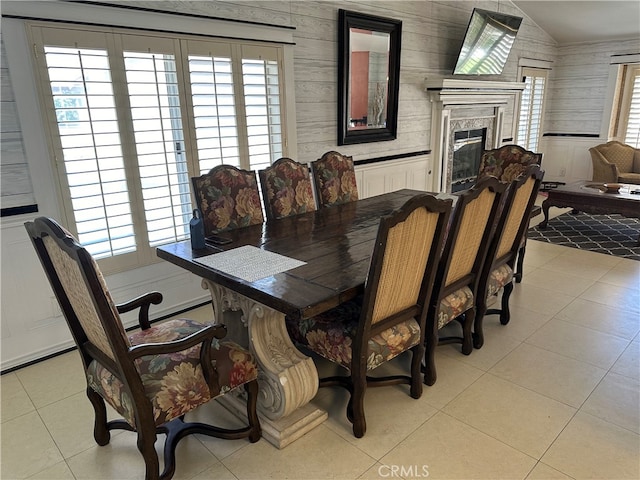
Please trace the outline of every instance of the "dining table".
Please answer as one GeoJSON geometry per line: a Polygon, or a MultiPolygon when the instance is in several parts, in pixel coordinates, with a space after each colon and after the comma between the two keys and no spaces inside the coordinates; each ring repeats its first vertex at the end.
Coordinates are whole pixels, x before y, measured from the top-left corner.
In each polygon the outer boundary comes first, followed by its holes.
{"type": "MultiPolygon", "coordinates": [[[[157,247],[157,256],[202,278],[202,286],[210,291],[215,320],[222,323],[223,312],[240,310],[241,328],[228,328],[231,339],[250,349],[258,362],[260,391],[258,409],[265,438],[279,448],[283,448],[326,420],[328,414],[310,403],[318,390],[318,374],[313,359],[298,350],[287,334],[285,318],[301,322],[337,306],[363,292],[370,261],[381,217],[400,207],[411,197],[427,192],[404,189],[280,219],[271,219],[261,224],[225,231],[218,234],[226,243],[210,243],[203,249],[193,250],[189,240],[157,247]]],[[[244,408],[242,398],[230,396],[228,408],[242,416],[244,408]]]]}

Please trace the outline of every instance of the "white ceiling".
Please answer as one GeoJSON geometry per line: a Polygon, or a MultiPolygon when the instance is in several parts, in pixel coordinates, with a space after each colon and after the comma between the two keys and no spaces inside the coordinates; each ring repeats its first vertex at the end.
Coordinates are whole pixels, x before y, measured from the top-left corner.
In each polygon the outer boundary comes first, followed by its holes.
{"type": "Polygon", "coordinates": [[[513,0],[511,1],[541,28],[547,32],[560,45],[593,41],[603,41],[619,39],[637,38],[640,49],[640,0],[560,0],[513,0]]]}

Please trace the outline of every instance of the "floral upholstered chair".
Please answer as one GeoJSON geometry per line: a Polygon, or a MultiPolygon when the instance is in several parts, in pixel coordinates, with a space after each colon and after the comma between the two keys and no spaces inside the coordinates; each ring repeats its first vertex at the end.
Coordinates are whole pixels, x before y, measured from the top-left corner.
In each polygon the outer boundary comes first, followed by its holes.
{"type": "Polygon", "coordinates": [[[354,201],[358,200],[358,193],[355,175],[354,163],[352,157],[343,155],[335,151],[331,151],[326,153],[319,159],[311,163],[312,173],[319,207],[322,208],[354,201]]]}
{"type": "Polygon", "coordinates": [[[540,165],[542,160],[542,154],[529,151],[518,145],[504,145],[496,149],[486,150],[482,153],[477,179],[478,180],[486,176],[495,176],[501,181],[508,184],[524,172],[529,165],[536,164],[540,165]]]}
{"type": "Polygon", "coordinates": [[[472,331],[476,310],[476,297],[481,272],[492,234],[495,221],[500,210],[501,200],[508,185],[493,177],[484,177],[472,188],[461,193],[457,200],[437,272],[427,316],[425,368],[425,384],[432,385],[436,382],[435,351],[437,344],[462,343],[462,353],[468,355],[473,350],[472,331]],[[439,330],[455,319],[462,323],[463,337],[450,337],[440,338],[439,330]]]}
{"type": "Polygon", "coordinates": [[[220,165],[212,169],[206,174],[199,177],[192,177],[192,181],[196,203],[202,214],[206,235],[262,223],[263,219],[261,202],[255,172],[243,170],[230,165],[220,165]]]}
{"type": "Polygon", "coordinates": [[[476,297],[476,314],[474,322],[473,342],[475,348],[480,348],[484,342],[482,325],[485,314],[499,314],[501,323],[505,325],[510,321],[509,300],[514,287],[513,283],[516,260],[519,254],[523,237],[528,227],[531,210],[538,193],[544,174],[538,165],[534,164],[529,166],[522,175],[511,182],[504,199],[483,267],[478,287],[478,293],[476,297]],[[487,306],[502,288],[501,309],[487,310],[487,306]]]}
{"type": "Polygon", "coordinates": [[[347,375],[320,379],[320,387],[339,385],[346,388],[352,393],[347,409],[347,417],[353,425],[353,432],[356,437],[362,437],[366,430],[364,399],[367,386],[409,384],[411,397],[420,398],[422,391],[421,364],[424,352],[426,308],[431,292],[435,271],[442,248],[443,239],[452,204],[452,200],[440,200],[431,195],[423,194],[412,198],[396,211],[381,219],[363,295],[310,319],[299,321],[287,318],[287,328],[292,338],[302,349],[307,348],[347,370],[347,375]],[[375,378],[368,376],[374,369],[407,350],[412,351],[411,375],[375,378]]]}
{"type": "Polygon", "coordinates": [[[285,157],[279,159],[266,169],[259,171],[259,175],[267,219],[275,219],[308,212],[316,210],[316,206],[308,166],[285,157]]]}
{"type": "MultiPolygon", "coordinates": [[[[527,150],[517,145],[510,144],[491,150],[485,150],[482,155],[477,178],[477,181],[487,176],[495,176],[501,181],[509,184],[525,171],[528,166],[536,164],[541,165],[543,153],[536,153],[527,150]]],[[[518,283],[521,281],[523,273],[523,265],[526,248],[526,233],[522,240],[522,244],[519,253],[516,268],[515,278],[518,283]]],[[[535,217],[541,213],[541,207],[534,205],[531,212],[530,216],[535,217]]],[[[559,184],[563,182],[553,182],[559,184]]]]}
{"type": "Polygon", "coordinates": [[[256,365],[250,352],[233,343],[221,341],[227,332],[222,325],[204,324],[186,319],[171,320],[152,326],[149,321],[149,306],[161,302],[162,296],[157,292],[148,293],[121,305],[114,304],[103,277],[93,258],[70,234],[51,219],[40,217],[25,225],[60,305],[79,351],[84,367],[87,384],[86,393],[94,409],[94,439],[101,447],[109,443],[111,429],[122,429],[137,433],[137,447],[144,458],[146,479],[170,479],[176,470],[175,449],[181,438],[193,433],[229,439],[248,438],[255,443],[262,436],[256,409],[258,390],[256,365]],[[241,386],[246,390],[248,425],[242,428],[229,430],[202,423],[184,422],[184,415],[215,398],[241,386]],[[121,322],[119,314],[139,309],[139,331],[127,335],[121,322]],[[164,470],[160,473],[159,459],[154,446],[158,434],[166,434],[164,453],[164,470]],[[105,401],[124,418],[108,422],[105,401]]]}

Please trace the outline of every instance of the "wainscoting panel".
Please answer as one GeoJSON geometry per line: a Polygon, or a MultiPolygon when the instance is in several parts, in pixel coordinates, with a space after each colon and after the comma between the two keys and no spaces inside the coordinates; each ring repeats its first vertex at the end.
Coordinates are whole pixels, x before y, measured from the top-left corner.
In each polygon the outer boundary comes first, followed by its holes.
{"type": "Polygon", "coordinates": [[[588,149],[593,146],[606,142],[606,140],[592,137],[552,136],[544,136],[540,145],[540,150],[543,154],[542,166],[545,171],[545,180],[550,181],[559,181],[567,183],[579,180],[588,180],[592,178],[592,170],[591,157],[588,149]]]}

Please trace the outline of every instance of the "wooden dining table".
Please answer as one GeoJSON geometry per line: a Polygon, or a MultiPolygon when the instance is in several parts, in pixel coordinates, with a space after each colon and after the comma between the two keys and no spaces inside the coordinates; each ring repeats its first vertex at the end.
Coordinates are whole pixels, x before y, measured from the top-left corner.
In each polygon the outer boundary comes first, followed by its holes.
{"type": "MultiPolygon", "coordinates": [[[[390,193],[229,231],[221,233],[232,241],[224,245],[210,245],[201,250],[192,250],[189,240],[157,247],[158,256],[203,278],[203,287],[210,291],[216,320],[220,322],[224,311],[241,311],[245,334],[230,334],[232,339],[251,349],[259,365],[260,398],[258,404],[264,437],[279,448],[284,447],[324,421],[328,414],[309,403],[316,394],[318,387],[318,374],[313,360],[302,353],[292,343],[285,326],[285,317],[301,321],[337,306],[363,292],[380,218],[403,205],[410,197],[426,192],[404,189],[390,193]],[[242,252],[249,248],[275,254],[285,260],[304,262],[300,266],[261,278],[244,278],[220,267],[214,267],[208,262],[242,252]]],[[[243,402],[236,398],[229,407],[243,413],[243,402]]],[[[255,264],[255,269],[265,267],[255,264]]]]}

